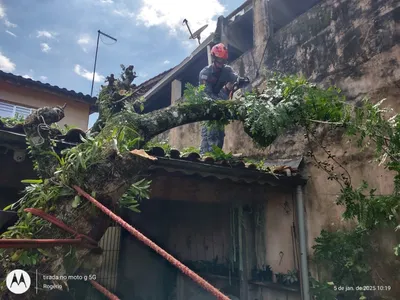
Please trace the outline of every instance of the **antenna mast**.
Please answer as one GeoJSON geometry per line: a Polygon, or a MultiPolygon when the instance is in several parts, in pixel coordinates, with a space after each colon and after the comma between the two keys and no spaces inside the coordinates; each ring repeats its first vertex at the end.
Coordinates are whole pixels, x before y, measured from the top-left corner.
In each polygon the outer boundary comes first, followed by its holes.
{"type": "Polygon", "coordinates": [[[91,95],[90,93],[91,97],[93,93],[94,82],[96,69],[97,61],[98,50],[99,44],[100,34],[117,42],[117,41],[118,40],[113,37],[98,30],[97,42],[96,49],[94,65],[93,75],[91,89],[91,95]]]}
{"type": "Polygon", "coordinates": [[[193,33],[192,32],[188,24],[188,23],[187,19],[184,19],[182,24],[185,24],[187,27],[190,34],[189,40],[190,39],[197,39],[200,46],[201,42],[201,39],[200,34],[209,26],[207,25],[209,24],[205,25],[198,30],[193,33]]]}

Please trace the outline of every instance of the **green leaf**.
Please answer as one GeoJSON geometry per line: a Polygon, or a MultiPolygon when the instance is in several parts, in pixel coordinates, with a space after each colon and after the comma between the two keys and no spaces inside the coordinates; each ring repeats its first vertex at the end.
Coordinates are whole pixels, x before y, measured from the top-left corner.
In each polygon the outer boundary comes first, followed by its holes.
{"type": "Polygon", "coordinates": [[[20,181],[22,182],[20,183],[33,184],[39,184],[43,183],[43,180],[41,179],[25,179],[20,181]]]}
{"type": "Polygon", "coordinates": [[[81,151],[78,155],[78,158],[79,162],[84,170],[86,170],[86,166],[85,161],[84,161],[82,152],[81,151]]]}
{"type": "Polygon", "coordinates": [[[132,205],[134,206],[128,206],[129,209],[137,213],[138,213],[142,212],[138,209],[137,210],[137,205],[132,205]]]}
{"type": "Polygon", "coordinates": [[[81,197],[78,195],[77,194],[74,198],[73,203],[72,201],[72,206],[73,208],[77,208],[81,202],[81,197]]]}
{"type": "Polygon", "coordinates": [[[4,208],[3,207],[3,211],[7,211],[11,209],[13,206],[13,204],[11,204],[9,205],[4,208]]]}

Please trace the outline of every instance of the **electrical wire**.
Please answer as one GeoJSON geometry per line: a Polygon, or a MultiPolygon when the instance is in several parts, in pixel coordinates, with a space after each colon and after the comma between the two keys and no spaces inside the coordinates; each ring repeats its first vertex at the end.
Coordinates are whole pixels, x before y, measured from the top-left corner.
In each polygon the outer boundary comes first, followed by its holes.
{"type": "Polygon", "coordinates": [[[103,41],[102,36],[100,33],[100,39],[103,44],[108,45],[112,45],[116,43],[116,41],[115,41],[111,43],[107,43],[103,41]]]}

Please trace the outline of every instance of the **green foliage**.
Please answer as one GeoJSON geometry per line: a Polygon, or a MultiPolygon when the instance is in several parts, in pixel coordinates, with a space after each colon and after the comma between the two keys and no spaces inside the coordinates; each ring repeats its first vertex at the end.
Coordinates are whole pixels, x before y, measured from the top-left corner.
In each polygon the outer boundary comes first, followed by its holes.
{"type": "Polygon", "coordinates": [[[369,231],[358,226],[355,230],[344,231],[340,230],[332,232],[322,230],[321,235],[315,239],[316,244],[313,246],[314,252],[314,260],[327,268],[331,275],[335,284],[343,286],[356,286],[371,285],[372,281],[371,274],[371,268],[368,263],[368,259],[370,246],[369,235],[369,231]]]}
{"type": "Polygon", "coordinates": [[[25,119],[24,118],[24,117],[17,114],[16,117],[0,117],[0,122],[4,124],[9,127],[12,127],[19,124],[24,124],[25,119]]]}
{"type": "MultiPolygon", "coordinates": [[[[185,103],[193,104],[202,103],[209,101],[211,106],[212,105],[214,104],[213,98],[212,100],[205,92],[205,85],[200,85],[197,87],[194,86],[189,83],[187,83],[185,87],[184,94],[185,103]]],[[[202,126],[206,126],[209,130],[223,130],[225,126],[229,124],[231,122],[227,119],[223,119],[221,120],[217,120],[201,122],[202,126]]]]}
{"type": "Polygon", "coordinates": [[[214,145],[212,147],[212,152],[209,152],[205,153],[205,157],[206,156],[212,157],[215,161],[227,160],[229,160],[233,159],[233,155],[231,152],[227,153],[226,153],[220,148],[214,145]]]}
{"type": "Polygon", "coordinates": [[[39,253],[36,251],[30,251],[35,253],[29,253],[29,251],[23,251],[22,251],[18,259],[18,262],[23,266],[30,266],[35,265],[38,263],[39,259],[39,253]]]}
{"type": "Polygon", "coordinates": [[[276,75],[269,79],[265,88],[262,93],[255,92],[246,94],[242,99],[242,105],[239,109],[239,114],[245,116],[245,120],[244,124],[247,132],[251,135],[254,141],[263,147],[269,146],[275,140],[278,135],[291,128],[299,126],[307,127],[313,122],[319,121],[344,122],[348,120],[350,111],[339,90],[333,87],[325,90],[317,88],[314,84],[308,83],[305,79],[294,76],[284,76],[276,75]]]}
{"type": "Polygon", "coordinates": [[[61,127],[59,124],[55,123],[51,125],[51,129],[52,128],[59,130],[62,134],[66,134],[69,130],[78,128],[75,126],[73,126],[65,124],[61,127]]]}
{"type": "Polygon", "coordinates": [[[322,282],[318,281],[311,277],[310,278],[310,292],[314,299],[319,300],[335,300],[336,298],[336,293],[333,288],[334,283],[332,282],[322,282]]]}
{"type": "Polygon", "coordinates": [[[283,284],[286,285],[291,285],[299,283],[298,274],[298,270],[294,269],[295,270],[288,270],[288,272],[287,273],[283,275],[283,284]]]}
{"type": "Polygon", "coordinates": [[[209,100],[205,93],[205,85],[200,85],[196,87],[189,83],[188,82],[185,86],[184,94],[185,102],[188,103],[193,104],[198,103],[202,103],[208,100],[209,100]]]}
{"type": "Polygon", "coordinates": [[[341,192],[337,199],[336,204],[343,205],[347,208],[343,214],[344,219],[349,220],[356,219],[360,227],[372,230],[381,226],[394,226],[397,224],[399,207],[400,204],[398,195],[375,195],[375,189],[368,189],[368,183],[364,181],[359,188],[353,188],[350,186],[346,186],[341,192]]]}
{"type": "Polygon", "coordinates": [[[15,203],[4,208],[4,210],[11,210],[9,209],[17,210],[19,217],[18,222],[13,226],[9,227],[7,231],[2,234],[2,237],[15,238],[17,237],[22,238],[32,238],[35,232],[39,231],[44,226],[48,225],[48,223],[42,219],[24,211],[24,209],[34,207],[34,208],[45,209],[46,212],[51,212],[56,208],[51,204],[61,197],[68,197],[74,194],[74,192],[71,188],[64,186],[53,185],[50,181],[46,180],[43,183],[31,184],[25,188],[23,197],[15,203]]]}
{"type": "MultiPolygon", "coordinates": [[[[143,112],[145,107],[144,108],[145,98],[143,97],[139,97],[133,101],[130,99],[124,102],[124,107],[127,112],[132,113],[139,113],[143,112]]],[[[124,95],[127,96],[129,95],[124,95]]]]}
{"type": "Polygon", "coordinates": [[[81,137],[84,142],[76,147],[66,149],[61,152],[62,156],[60,157],[55,152],[51,153],[56,156],[59,162],[59,166],[55,173],[56,179],[60,181],[63,185],[68,186],[72,184],[81,184],[83,181],[85,172],[92,167],[104,161],[104,148],[107,146],[104,140],[96,139],[89,136],[85,139],[81,137]]]}
{"type": "Polygon", "coordinates": [[[141,211],[137,208],[142,200],[151,198],[150,197],[149,190],[150,189],[151,181],[143,179],[142,179],[131,185],[127,192],[123,195],[119,201],[119,206],[127,208],[135,212],[139,213],[141,211]]]}

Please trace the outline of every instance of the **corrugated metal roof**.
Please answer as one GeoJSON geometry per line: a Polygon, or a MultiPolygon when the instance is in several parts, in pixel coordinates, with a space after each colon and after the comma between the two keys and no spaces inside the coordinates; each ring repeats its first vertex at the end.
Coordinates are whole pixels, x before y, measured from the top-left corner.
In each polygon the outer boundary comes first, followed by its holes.
{"type": "Polygon", "coordinates": [[[33,80],[29,78],[24,78],[24,77],[0,71],[0,80],[16,85],[28,87],[41,90],[47,92],[61,95],[72,98],[74,100],[85,103],[90,105],[91,109],[91,112],[96,111],[96,104],[97,98],[83,93],[74,91],[75,90],[70,90],[38,81],[33,80]]]}

